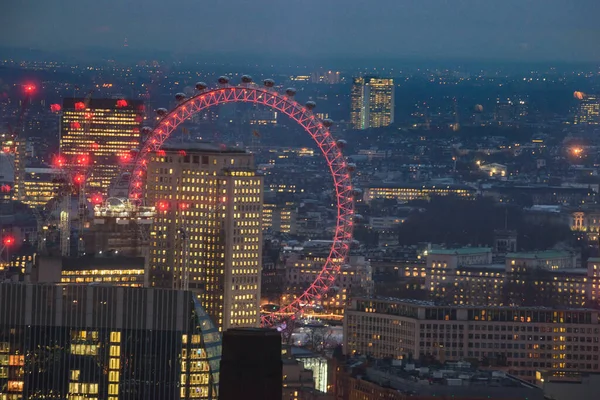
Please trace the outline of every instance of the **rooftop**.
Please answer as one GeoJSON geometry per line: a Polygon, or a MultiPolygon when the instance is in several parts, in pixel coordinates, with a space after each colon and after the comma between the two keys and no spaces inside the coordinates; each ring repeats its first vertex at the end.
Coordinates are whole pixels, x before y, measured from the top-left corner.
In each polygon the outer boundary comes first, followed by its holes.
{"type": "Polygon", "coordinates": [[[518,258],[525,259],[541,259],[562,258],[571,257],[571,253],[565,251],[545,250],[547,251],[529,252],[524,252],[508,253],[506,256],[507,259],[511,258],[520,259],[518,258]]]}
{"type": "Polygon", "coordinates": [[[372,185],[367,188],[398,188],[421,189],[435,189],[468,190],[475,191],[476,189],[470,186],[462,184],[452,184],[436,183],[438,184],[430,183],[425,183],[421,184],[415,183],[381,183],[383,184],[372,185]]]}
{"type": "Polygon", "coordinates": [[[463,247],[465,248],[447,249],[435,249],[429,250],[428,255],[461,255],[478,254],[482,254],[491,252],[491,248],[483,247],[463,247]]]}
{"type": "Polygon", "coordinates": [[[203,153],[212,153],[227,154],[231,153],[236,154],[249,154],[243,149],[230,147],[226,145],[222,144],[218,144],[210,142],[198,142],[194,143],[181,143],[177,144],[173,143],[169,143],[164,145],[160,148],[166,152],[174,152],[183,151],[203,153]]]}

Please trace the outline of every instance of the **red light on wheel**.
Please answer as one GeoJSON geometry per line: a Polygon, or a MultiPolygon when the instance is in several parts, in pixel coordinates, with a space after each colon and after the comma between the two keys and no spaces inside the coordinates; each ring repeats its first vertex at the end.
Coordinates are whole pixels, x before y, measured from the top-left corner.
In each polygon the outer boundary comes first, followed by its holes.
{"type": "Polygon", "coordinates": [[[62,108],[60,104],[51,104],[50,107],[51,112],[55,113],[60,112],[62,108]]]}
{"type": "Polygon", "coordinates": [[[127,101],[123,99],[119,99],[118,101],[117,99],[116,106],[119,108],[126,107],[128,106],[128,102],[127,101]]]}
{"type": "Polygon", "coordinates": [[[62,168],[65,164],[66,163],[64,157],[60,156],[55,156],[52,163],[54,167],[58,168],[62,168]]]}
{"type": "Polygon", "coordinates": [[[3,238],[3,242],[4,246],[9,247],[15,244],[15,238],[12,236],[6,236],[3,238]]]}
{"type": "Polygon", "coordinates": [[[84,110],[86,107],[84,102],[76,102],[74,106],[75,108],[75,110],[84,110]]]}
{"type": "Polygon", "coordinates": [[[89,164],[90,160],[88,155],[81,155],[76,158],[76,163],[79,165],[85,166],[89,164]]]}
{"type": "Polygon", "coordinates": [[[101,194],[94,194],[91,196],[91,200],[92,204],[97,205],[102,203],[103,202],[103,198],[101,194]]]}
{"type": "Polygon", "coordinates": [[[82,174],[78,174],[74,176],[73,181],[75,184],[80,185],[84,183],[85,181],[85,176],[82,174]]]}

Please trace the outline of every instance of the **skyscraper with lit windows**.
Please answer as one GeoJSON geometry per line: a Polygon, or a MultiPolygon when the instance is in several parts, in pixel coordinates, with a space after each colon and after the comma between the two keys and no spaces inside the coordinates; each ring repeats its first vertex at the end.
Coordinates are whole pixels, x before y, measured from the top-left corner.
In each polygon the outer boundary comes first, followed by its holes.
{"type": "Polygon", "coordinates": [[[595,125],[600,124],[600,96],[587,94],[580,92],[576,92],[576,97],[579,101],[579,102],[574,122],[576,124],[590,124],[595,125]]]}
{"type": "Polygon", "coordinates": [[[133,399],[164,400],[217,399],[218,393],[221,344],[220,334],[191,292],[166,289],[121,287],[104,285],[69,285],[0,283],[0,400],[37,399],[104,400],[133,399]]]}
{"type": "Polygon", "coordinates": [[[261,220],[263,196],[263,179],[255,172],[253,155],[242,150],[204,143],[167,147],[152,156],[149,161],[146,189],[146,202],[156,206],[157,213],[150,237],[149,273],[151,285],[158,286],[188,289],[196,293],[202,304],[219,329],[225,330],[234,327],[254,327],[259,325],[259,313],[262,242],[261,220]]]}
{"type": "Polygon", "coordinates": [[[353,83],[351,95],[351,122],[353,129],[360,129],[377,128],[387,126],[394,122],[394,82],[392,78],[363,77],[353,78],[353,83]]]}
{"type": "Polygon", "coordinates": [[[61,122],[60,151],[68,163],[76,157],[83,155],[89,155],[92,164],[91,175],[86,183],[90,189],[98,189],[105,192],[111,181],[117,176],[122,158],[128,156],[132,149],[140,147],[140,126],[143,120],[144,105],[141,100],[117,99],[100,99],[64,98],[63,103],[63,112],[61,122]]]}

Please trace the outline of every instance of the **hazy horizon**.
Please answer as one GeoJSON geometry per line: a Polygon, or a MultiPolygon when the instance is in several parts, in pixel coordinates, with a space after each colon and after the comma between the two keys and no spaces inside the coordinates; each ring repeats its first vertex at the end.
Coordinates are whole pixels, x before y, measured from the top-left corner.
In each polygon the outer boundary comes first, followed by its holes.
{"type": "Polygon", "coordinates": [[[289,1],[257,0],[250,3],[243,0],[212,0],[204,1],[180,0],[172,3],[161,1],[107,0],[103,2],[61,0],[60,4],[39,0],[6,4],[0,18],[0,46],[8,48],[33,49],[52,52],[84,52],[101,48],[111,51],[168,53],[194,56],[203,54],[247,57],[250,63],[270,58],[282,58],[315,60],[328,59],[421,59],[434,61],[446,59],[518,62],[600,62],[600,27],[596,19],[600,13],[600,2],[596,0],[513,0],[495,1],[453,0],[381,0],[373,2],[362,0],[320,0],[289,1]]]}

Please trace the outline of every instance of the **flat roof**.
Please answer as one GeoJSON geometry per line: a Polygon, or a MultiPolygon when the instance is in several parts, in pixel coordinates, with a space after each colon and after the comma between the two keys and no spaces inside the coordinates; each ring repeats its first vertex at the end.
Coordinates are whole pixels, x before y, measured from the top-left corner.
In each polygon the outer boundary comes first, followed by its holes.
{"type": "Polygon", "coordinates": [[[545,250],[547,251],[529,252],[524,252],[508,253],[505,258],[511,258],[540,259],[558,258],[571,257],[571,253],[565,251],[545,250]]]}
{"type": "Polygon", "coordinates": [[[212,153],[227,154],[231,153],[236,154],[249,154],[244,149],[229,147],[225,145],[209,142],[198,142],[194,143],[190,143],[168,144],[163,145],[161,149],[167,152],[172,152],[185,151],[203,153],[212,153]]]}
{"type": "Polygon", "coordinates": [[[506,268],[505,264],[473,264],[469,265],[459,265],[458,268],[461,269],[476,269],[489,270],[500,271],[504,271],[506,268]]]}
{"type": "Polygon", "coordinates": [[[491,252],[491,248],[483,247],[463,247],[465,248],[447,249],[433,249],[428,251],[428,256],[429,254],[438,255],[457,255],[480,254],[487,253],[491,252]]]}
{"type": "Polygon", "coordinates": [[[462,184],[455,184],[433,183],[425,183],[421,184],[411,183],[384,183],[379,185],[372,185],[367,187],[367,189],[392,188],[398,188],[421,189],[452,189],[457,190],[462,189],[475,191],[476,189],[470,186],[462,184]]]}

